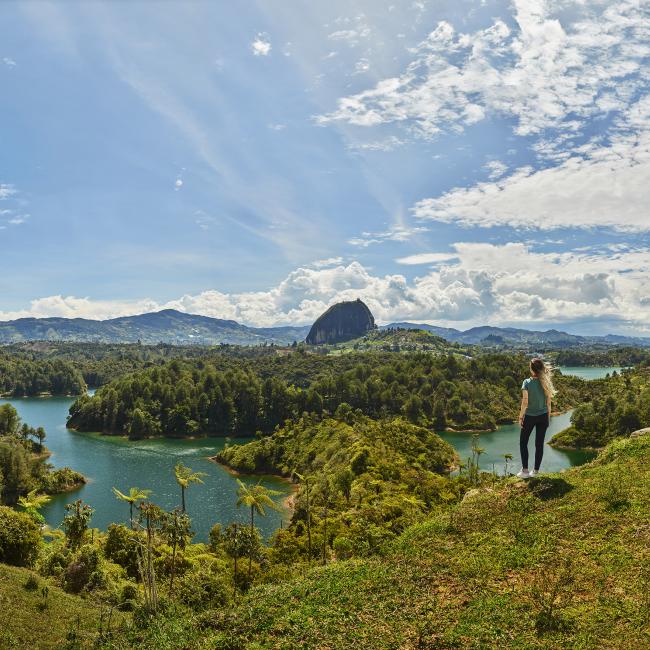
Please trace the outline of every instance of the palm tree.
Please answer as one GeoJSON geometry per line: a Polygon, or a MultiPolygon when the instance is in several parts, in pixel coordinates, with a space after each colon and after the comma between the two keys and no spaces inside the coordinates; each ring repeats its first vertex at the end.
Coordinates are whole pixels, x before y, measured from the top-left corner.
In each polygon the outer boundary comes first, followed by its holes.
{"type": "Polygon", "coordinates": [[[131,487],[128,494],[124,494],[116,488],[112,487],[113,491],[117,498],[126,502],[129,503],[130,509],[130,523],[132,530],[134,526],[133,509],[136,502],[142,500],[146,500],[151,493],[151,490],[140,489],[136,487],[131,487]]]}
{"type": "MultiPolygon", "coordinates": [[[[280,511],[280,507],[275,503],[271,497],[280,495],[281,492],[267,488],[259,483],[251,487],[247,486],[238,479],[236,480],[239,485],[237,507],[243,505],[250,508],[250,522],[251,542],[254,534],[254,515],[256,511],[261,516],[267,516],[266,507],[276,511],[280,511]]],[[[249,557],[248,577],[250,582],[252,564],[252,548],[249,557]]]]}
{"type": "Polygon", "coordinates": [[[189,487],[190,483],[194,483],[203,484],[202,476],[203,477],[208,475],[204,472],[193,472],[193,470],[179,462],[175,467],[175,477],[177,482],[181,488],[182,506],[182,512],[186,512],[185,499],[185,490],[189,487]]]}
{"type": "Polygon", "coordinates": [[[25,511],[28,514],[36,521],[40,524],[44,523],[44,516],[38,511],[50,502],[51,497],[45,494],[37,495],[37,489],[34,489],[25,496],[19,498],[18,503],[25,511]]]}

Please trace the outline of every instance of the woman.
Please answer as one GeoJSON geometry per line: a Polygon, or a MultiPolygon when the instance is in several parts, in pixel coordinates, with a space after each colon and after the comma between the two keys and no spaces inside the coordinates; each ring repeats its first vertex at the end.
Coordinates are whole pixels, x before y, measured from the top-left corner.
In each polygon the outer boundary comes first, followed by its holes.
{"type": "Polygon", "coordinates": [[[519,420],[521,426],[520,439],[520,448],[522,467],[517,476],[521,478],[535,477],[539,472],[542,460],[545,434],[549,425],[551,409],[551,401],[556,392],[552,380],[552,369],[539,358],[534,358],[530,363],[531,377],[523,381],[522,388],[522,399],[519,420]],[[529,472],[528,467],[528,442],[533,429],[536,429],[535,440],[535,458],[534,469],[529,472]]]}

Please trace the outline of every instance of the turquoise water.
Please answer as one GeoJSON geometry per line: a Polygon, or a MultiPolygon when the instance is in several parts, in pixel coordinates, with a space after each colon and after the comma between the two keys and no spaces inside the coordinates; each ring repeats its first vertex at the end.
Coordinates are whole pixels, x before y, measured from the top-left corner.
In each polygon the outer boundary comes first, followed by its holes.
{"type": "MultiPolygon", "coordinates": [[[[152,490],[151,500],[163,508],[170,509],[180,504],[180,490],[174,478],[173,467],[180,461],[198,471],[206,472],[203,485],[193,483],[186,492],[187,510],[192,519],[197,541],[205,541],[209,530],[214,523],[228,524],[233,521],[248,521],[248,512],[236,507],[237,480],[222,467],[207,459],[223,448],[225,440],[221,438],[190,440],[158,439],[131,442],[125,438],[73,432],[65,428],[66,416],[73,399],[65,397],[1,399],[0,402],[11,402],[24,421],[33,427],[44,426],[47,434],[46,445],[52,452],[51,463],[57,467],[68,466],[82,473],[90,482],[72,493],[55,496],[43,511],[46,521],[54,527],[59,526],[65,514],[65,504],[81,498],[95,509],[91,526],[104,529],[112,522],[128,523],[128,504],[117,500],[112,491],[113,485],[124,492],[133,486],[152,490]]],[[[266,537],[289,517],[285,509],[281,513],[272,512],[266,517],[257,517],[257,524],[266,537]]],[[[287,495],[291,492],[287,482],[271,477],[264,477],[262,483],[287,495]]],[[[241,477],[244,483],[255,483],[257,478],[241,477]]],[[[236,439],[230,443],[244,443],[246,439],[236,439]]]]}
{"type": "Polygon", "coordinates": [[[620,367],[573,367],[568,366],[564,367],[560,367],[562,374],[576,376],[588,380],[600,379],[606,377],[607,374],[611,374],[615,371],[619,373],[624,369],[620,367]]]}
{"type": "MultiPolygon", "coordinates": [[[[480,456],[480,466],[482,470],[492,471],[493,465],[498,474],[503,474],[505,467],[504,454],[511,453],[514,459],[508,463],[509,471],[518,471],[521,467],[519,451],[519,438],[520,428],[518,424],[506,424],[498,427],[497,431],[481,433],[478,442],[478,446],[484,449],[485,453],[480,456]]],[[[567,468],[587,462],[595,456],[595,452],[557,450],[546,444],[542,462],[541,471],[552,472],[557,472],[567,468]]],[[[466,462],[471,455],[472,439],[472,433],[437,432],[440,436],[452,445],[458,452],[462,462],[466,462]]],[[[570,426],[570,412],[552,418],[545,439],[547,444],[554,434],[570,426]]],[[[529,452],[531,463],[534,457],[534,431],[529,441],[529,452]]]]}
{"type": "MultiPolygon", "coordinates": [[[[52,452],[51,462],[57,467],[68,466],[82,473],[88,480],[87,484],[74,492],[54,497],[43,512],[48,523],[54,527],[59,526],[65,513],[65,504],[81,497],[95,509],[92,525],[104,529],[112,522],[128,523],[128,505],[116,499],[112,492],[113,485],[124,492],[133,486],[152,490],[152,500],[163,508],[170,509],[180,504],[179,489],[173,474],[174,465],[180,461],[198,471],[206,472],[203,485],[191,485],[186,494],[187,511],[192,518],[197,540],[205,541],[209,530],[214,523],[228,524],[233,521],[246,521],[247,513],[236,507],[237,484],[234,476],[207,458],[224,448],[225,440],[221,438],[189,440],[163,439],[131,441],[121,437],[74,432],[65,428],[66,417],[73,398],[63,397],[0,400],[14,404],[24,422],[34,427],[43,426],[47,433],[46,445],[52,452]]],[[[491,470],[493,466],[501,474],[504,469],[504,453],[511,453],[514,458],[511,467],[519,469],[518,452],[519,425],[501,425],[496,431],[480,434],[479,446],[486,449],[480,460],[482,469],[491,470]]],[[[589,461],[595,454],[588,452],[555,450],[546,444],[542,470],[557,471],[589,461]]],[[[471,455],[472,435],[467,433],[438,432],[442,437],[455,447],[464,462],[471,455]]],[[[270,512],[266,518],[258,518],[258,525],[265,536],[269,535],[287,519],[288,513],[283,509],[282,513],[270,512]]],[[[557,432],[569,426],[570,414],[553,417],[546,437],[547,441],[557,432]]],[[[262,483],[288,496],[291,487],[284,481],[273,477],[263,477],[262,483]]],[[[582,371],[610,371],[614,369],[581,368],[582,371]]],[[[251,477],[241,477],[245,483],[254,483],[258,479],[251,477]]],[[[243,444],[247,439],[232,440],[231,444],[243,444]]],[[[530,447],[532,459],[533,439],[531,435],[530,447]]]]}

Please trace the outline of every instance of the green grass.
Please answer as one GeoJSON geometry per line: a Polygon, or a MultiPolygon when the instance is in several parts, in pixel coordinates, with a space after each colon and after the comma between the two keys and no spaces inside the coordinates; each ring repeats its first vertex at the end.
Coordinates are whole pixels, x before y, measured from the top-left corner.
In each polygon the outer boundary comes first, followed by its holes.
{"type": "MultiPolygon", "coordinates": [[[[250,650],[272,649],[341,650],[349,648],[369,650],[466,648],[615,649],[650,647],[650,436],[614,442],[590,465],[528,483],[511,479],[493,488],[473,489],[452,512],[444,512],[406,530],[383,556],[316,567],[287,582],[255,587],[234,610],[213,612],[189,619],[171,618],[157,626],[155,637],[139,634],[137,643],[163,648],[250,650]]],[[[128,648],[133,643],[125,637],[113,648],[128,648]]]]}
{"type": "Polygon", "coordinates": [[[35,649],[91,647],[99,629],[100,609],[92,601],[68,594],[31,571],[0,564],[0,646],[1,650],[20,649],[35,649]],[[67,638],[71,632],[79,640],[78,644],[67,638]],[[47,596],[43,594],[42,587],[47,587],[47,596]]]}

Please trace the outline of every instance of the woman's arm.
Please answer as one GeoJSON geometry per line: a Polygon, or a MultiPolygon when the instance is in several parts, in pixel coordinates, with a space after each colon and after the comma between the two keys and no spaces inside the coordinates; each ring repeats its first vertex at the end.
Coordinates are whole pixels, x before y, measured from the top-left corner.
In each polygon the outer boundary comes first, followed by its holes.
{"type": "Polygon", "coordinates": [[[524,419],[526,410],[528,405],[528,390],[522,390],[522,398],[519,417],[519,423],[523,426],[524,419]]]}
{"type": "Polygon", "coordinates": [[[550,420],[551,414],[551,399],[548,395],[546,401],[548,416],[550,420]]]}

